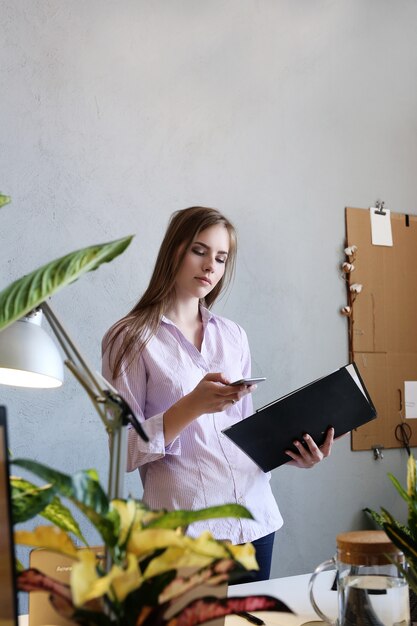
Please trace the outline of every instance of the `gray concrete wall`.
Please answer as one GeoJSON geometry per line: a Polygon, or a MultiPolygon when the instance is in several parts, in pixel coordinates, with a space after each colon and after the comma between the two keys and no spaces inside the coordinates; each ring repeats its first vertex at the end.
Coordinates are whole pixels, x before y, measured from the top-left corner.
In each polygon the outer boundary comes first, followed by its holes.
{"type": "MultiPolygon", "coordinates": [[[[195,0],[87,0],[1,0],[0,77],[0,190],[13,196],[13,204],[2,209],[0,233],[0,288],[43,263],[75,249],[134,233],[134,242],[124,255],[55,295],[51,304],[90,362],[99,369],[101,337],[110,324],[126,312],[146,286],[167,219],[174,210],[194,204],[218,206],[237,224],[240,238],[238,270],[233,290],[215,309],[245,326],[252,346],[254,374],[268,376],[254,397],[257,407],[347,362],[347,321],[338,314],[346,298],[338,267],[343,258],[345,206],[369,207],[380,197],[392,211],[416,212],[417,5],[413,0],[213,0],[206,2],[195,0]]],[[[305,572],[332,553],[336,533],[365,524],[361,509],[367,505],[402,510],[386,475],[389,470],[401,478],[405,475],[406,454],[400,450],[387,451],[382,462],[375,462],[370,452],[351,452],[349,437],[336,442],[333,456],[311,472],[284,467],[273,472],[272,485],[287,523],[277,536],[273,567],[274,577],[305,572]]],[[[9,408],[11,445],[15,455],[40,459],[67,472],[95,466],[106,485],[108,452],[105,433],[86,397],[68,373],[65,387],[50,392],[1,388],[0,401],[9,408]]],[[[142,495],[136,473],[127,478],[127,488],[138,496],[142,495]]]]}

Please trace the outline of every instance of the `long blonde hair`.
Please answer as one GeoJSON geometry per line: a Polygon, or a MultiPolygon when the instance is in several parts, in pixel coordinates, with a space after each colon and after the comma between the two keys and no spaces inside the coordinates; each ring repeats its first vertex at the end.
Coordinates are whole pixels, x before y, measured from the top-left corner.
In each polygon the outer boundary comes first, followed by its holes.
{"type": "Polygon", "coordinates": [[[150,339],[157,331],[163,314],[173,302],[175,297],[175,280],[188,248],[199,233],[214,225],[223,224],[229,233],[230,245],[224,276],[206,297],[204,303],[209,309],[219,296],[230,284],[234,274],[237,245],[236,231],[230,221],[216,209],[196,206],[177,211],[171,216],[166,233],[160,247],[153,272],[147,289],[134,307],[108,331],[103,343],[103,353],[109,348],[109,360],[111,365],[113,378],[117,378],[123,370],[127,369],[136,355],[140,354],[150,339]],[[116,341],[121,335],[121,344],[115,349],[116,341]]]}

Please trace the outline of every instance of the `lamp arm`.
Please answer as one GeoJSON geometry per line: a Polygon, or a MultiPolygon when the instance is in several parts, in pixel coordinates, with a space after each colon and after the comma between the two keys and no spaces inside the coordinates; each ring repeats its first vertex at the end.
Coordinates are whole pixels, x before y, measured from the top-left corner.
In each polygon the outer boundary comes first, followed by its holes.
{"type": "Polygon", "coordinates": [[[93,404],[105,426],[108,431],[112,431],[111,424],[112,422],[107,419],[107,415],[106,411],[104,407],[106,400],[105,396],[101,397],[96,395],[81,373],[72,361],[66,358],[65,364],[72,373],[82,387],[83,387],[93,404]]]}
{"type": "Polygon", "coordinates": [[[93,373],[60,322],[55,314],[47,303],[43,302],[40,306],[46,317],[55,335],[67,357],[65,363],[86,391],[98,411],[110,435],[123,425],[131,424],[142,439],[147,442],[149,438],[127,402],[123,399],[115,388],[99,373],[93,373]],[[103,414],[99,409],[100,405],[104,406],[103,414]]]}
{"type": "Polygon", "coordinates": [[[104,396],[104,391],[97,379],[92,372],[84,359],[55,314],[47,302],[43,302],[40,307],[48,321],[56,337],[68,359],[76,368],[78,371],[82,370],[85,379],[89,380],[91,384],[90,389],[95,387],[96,395],[104,396]]]}
{"type": "Polygon", "coordinates": [[[120,395],[115,388],[98,373],[93,373],[56,316],[48,304],[44,301],[40,306],[53,332],[66,356],[65,364],[89,396],[105,427],[110,437],[110,459],[108,495],[110,499],[122,497],[124,473],[126,465],[127,443],[126,425],[131,424],[141,438],[145,441],[149,441],[149,438],[126,401],[120,395]]]}

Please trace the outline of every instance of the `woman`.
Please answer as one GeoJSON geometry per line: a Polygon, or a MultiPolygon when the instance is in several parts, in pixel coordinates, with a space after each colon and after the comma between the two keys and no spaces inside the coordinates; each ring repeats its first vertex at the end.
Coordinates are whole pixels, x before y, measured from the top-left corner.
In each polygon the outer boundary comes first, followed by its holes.
{"type": "MultiPolygon", "coordinates": [[[[269,484],[270,475],[264,473],[222,433],[223,429],[253,413],[251,396],[254,386],[230,386],[231,382],[250,376],[250,354],[246,334],[239,325],[209,311],[223,289],[227,287],[233,274],[236,251],[236,233],[231,223],[218,210],[202,207],[192,207],[173,214],[159,252],[149,286],[135,307],[109,330],[103,340],[103,374],[119,391],[142,423],[145,419],[149,443],[143,442],[132,428],[128,433],[128,472],[139,468],[144,488],[143,500],[153,509],[195,509],[226,503],[240,503],[251,511],[256,521],[230,518],[196,523],[188,530],[194,537],[207,528],[218,539],[227,539],[234,543],[254,542],[260,569],[255,580],[269,579],[274,533],[283,523],[269,484]]],[[[297,442],[298,455],[288,450],[291,463],[300,467],[311,467],[330,453],[334,434],[330,430],[321,449],[307,436],[308,449],[297,442]]]]}

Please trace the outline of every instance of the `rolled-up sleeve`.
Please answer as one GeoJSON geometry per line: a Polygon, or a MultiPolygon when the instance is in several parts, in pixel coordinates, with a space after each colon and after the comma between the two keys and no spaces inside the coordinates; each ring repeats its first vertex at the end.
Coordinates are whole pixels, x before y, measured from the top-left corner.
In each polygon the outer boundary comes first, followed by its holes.
{"type": "Polygon", "coordinates": [[[153,415],[149,417],[145,417],[147,379],[145,364],[141,356],[133,361],[130,366],[114,380],[110,366],[108,349],[103,353],[102,364],[102,373],[106,380],[113,385],[132,410],[136,418],[142,425],[149,439],[146,443],[130,424],[128,428],[127,472],[130,472],[150,462],[158,460],[167,454],[180,454],[180,438],[175,439],[169,446],[165,445],[163,420],[164,412],[153,415]]]}

